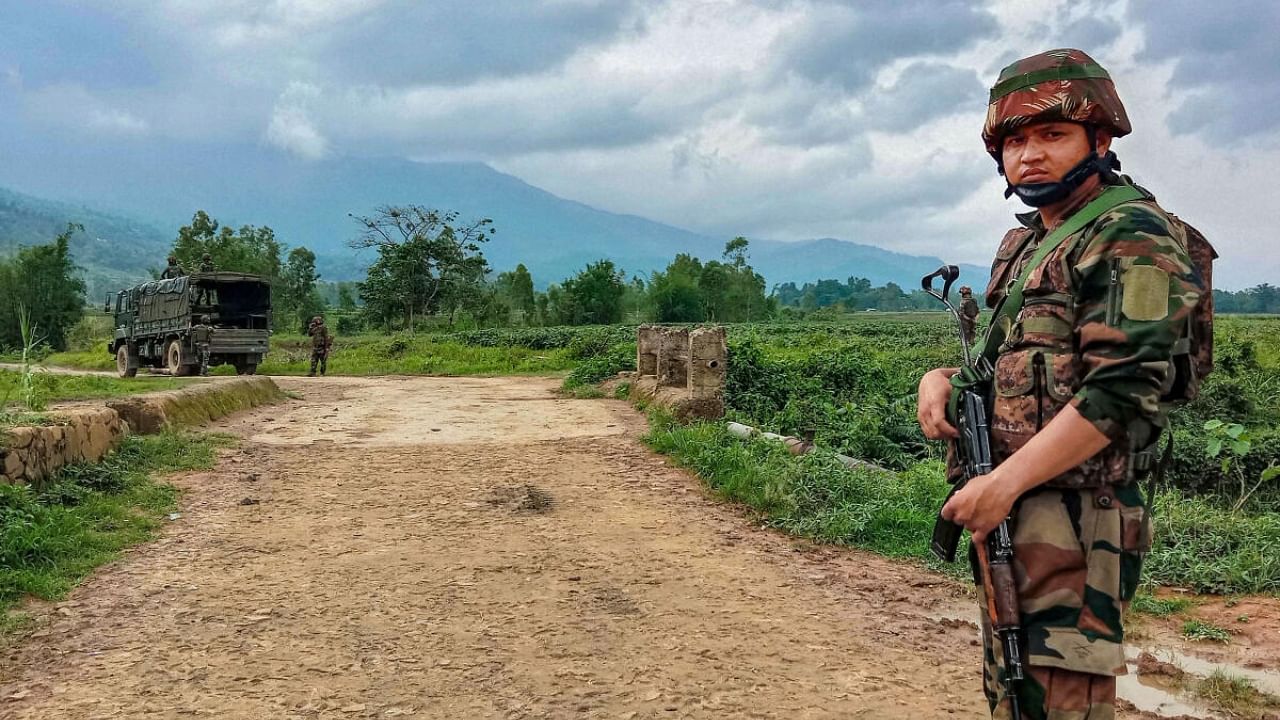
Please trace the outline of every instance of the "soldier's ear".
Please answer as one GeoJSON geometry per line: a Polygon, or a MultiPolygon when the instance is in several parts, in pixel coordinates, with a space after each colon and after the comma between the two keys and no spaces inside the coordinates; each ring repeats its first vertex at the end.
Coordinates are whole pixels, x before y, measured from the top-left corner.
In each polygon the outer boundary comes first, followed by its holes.
{"type": "Polygon", "coordinates": [[[1096,153],[1100,156],[1104,156],[1109,152],[1112,140],[1112,135],[1108,130],[1101,128],[1095,129],[1096,137],[1096,153]]]}

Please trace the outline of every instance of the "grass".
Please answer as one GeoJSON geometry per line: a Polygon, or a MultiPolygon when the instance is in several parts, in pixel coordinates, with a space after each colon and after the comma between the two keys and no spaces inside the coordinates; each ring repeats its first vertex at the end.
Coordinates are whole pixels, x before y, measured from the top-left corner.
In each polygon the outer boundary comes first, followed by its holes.
{"type": "Polygon", "coordinates": [[[1148,579],[1159,584],[1192,588],[1197,591],[1222,594],[1237,593],[1265,593],[1280,594],[1280,513],[1274,511],[1253,513],[1223,509],[1202,498],[1187,495],[1174,490],[1158,492],[1154,502],[1155,534],[1153,549],[1144,567],[1148,579]]]}
{"type": "Polygon", "coordinates": [[[1198,619],[1189,619],[1183,623],[1182,634],[1186,639],[1194,641],[1207,641],[1228,644],[1231,640],[1231,635],[1228,630],[1198,619]]]}
{"type": "MultiPolygon", "coordinates": [[[[43,399],[50,402],[57,401],[106,398],[132,394],[175,389],[192,381],[187,379],[160,377],[143,377],[124,379],[95,375],[79,375],[48,373],[35,373],[35,384],[43,399]]],[[[15,392],[20,381],[21,373],[0,369],[0,398],[4,398],[15,392]]]]}
{"type": "Polygon", "coordinates": [[[157,473],[212,467],[216,447],[229,443],[226,437],[169,432],[150,436],[132,436],[100,463],[69,466],[38,487],[0,485],[0,614],[0,632],[22,627],[26,620],[13,609],[29,596],[45,600],[60,600],[93,569],[117,557],[121,550],[150,538],[165,516],[177,507],[178,490],[155,479],[157,473]]]}
{"type": "Polygon", "coordinates": [[[1236,677],[1217,669],[1213,674],[1196,682],[1190,689],[1193,694],[1210,702],[1217,708],[1236,718],[1258,718],[1275,717],[1266,711],[1280,707],[1280,700],[1258,690],[1248,678],[1236,677]]]}
{"type": "Polygon", "coordinates": [[[87,370],[116,370],[116,357],[103,350],[91,351],[72,351],[53,353],[44,360],[42,364],[53,366],[87,370]]]}
{"type": "MultiPolygon", "coordinates": [[[[767,524],[804,537],[865,548],[892,557],[913,558],[957,574],[962,563],[948,566],[935,562],[928,546],[934,520],[948,490],[940,460],[924,460],[894,473],[848,469],[827,450],[794,457],[779,443],[758,439],[744,441],[730,435],[721,423],[699,423],[682,426],[661,410],[650,410],[649,446],[693,470],[722,497],[753,507],[767,524]]],[[[1150,582],[1184,586],[1211,593],[1280,593],[1280,513],[1230,513],[1204,501],[1170,490],[1159,493],[1155,502],[1156,544],[1143,567],[1150,582]]],[[[1168,615],[1185,609],[1177,599],[1160,600],[1145,594],[1135,601],[1136,611],[1168,615]]]]}
{"type": "Polygon", "coordinates": [[[865,548],[890,557],[919,559],[936,568],[960,575],[960,564],[946,566],[933,560],[928,548],[936,511],[948,490],[938,463],[928,463],[903,473],[889,473],[845,467],[832,453],[820,450],[796,458],[779,443],[761,439],[742,441],[730,435],[721,423],[703,423],[681,426],[662,410],[650,410],[651,432],[644,438],[650,447],[672,457],[680,464],[697,472],[721,497],[753,507],[766,524],[804,537],[865,548]]]}
{"type": "Polygon", "coordinates": [[[1161,617],[1165,617],[1181,613],[1193,607],[1195,603],[1188,598],[1176,597],[1169,597],[1161,598],[1145,590],[1139,590],[1130,607],[1133,612],[1161,617]]]}
{"type": "MultiPolygon", "coordinates": [[[[435,375],[458,376],[528,375],[560,373],[570,370],[576,362],[564,348],[536,349],[513,346],[473,346],[454,340],[441,340],[429,335],[378,336],[338,337],[328,361],[328,373],[334,375],[435,375]]],[[[300,375],[309,372],[310,340],[300,336],[273,337],[271,352],[258,370],[263,374],[300,375]]]]}

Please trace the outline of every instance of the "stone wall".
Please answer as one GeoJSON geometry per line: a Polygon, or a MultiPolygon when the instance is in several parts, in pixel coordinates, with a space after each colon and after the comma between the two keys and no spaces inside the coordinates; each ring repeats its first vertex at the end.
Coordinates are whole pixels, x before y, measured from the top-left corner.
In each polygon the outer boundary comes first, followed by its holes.
{"type": "Polygon", "coordinates": [[[58,414],[53,425],[16,427],[0,434],[0,483],[36,483],[50,476],[65,465],[87,462],[97,462],[121,442],[129,430],[117,413],[105,407],[92,408],[79,408],[58,414]]]}
{"type": "Polygon", "coordinates": [[[65,465],[98,461],[113,449],[131,432],[150,434],[171,426],[200,424],[240,410],[279,401],[284,398],[282,391],[267,377],[241,377],[205,382],[176,391],[132,396],[110,400],[103,406],[80,406],[57,410],[53,414],[55,424],[12,428],[0,433],[0,484],[37,483],[49,477],[65,465]]]}

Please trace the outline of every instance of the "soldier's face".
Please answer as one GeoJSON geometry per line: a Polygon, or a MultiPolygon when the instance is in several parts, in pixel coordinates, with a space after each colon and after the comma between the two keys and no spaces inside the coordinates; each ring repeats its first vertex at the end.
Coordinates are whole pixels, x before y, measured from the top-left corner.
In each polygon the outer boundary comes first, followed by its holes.
{"type": "MultiPolygon", "coordinates": [[[[1012,131],[1004,137],[1002,157],[1007,180],[1013,185],[1057,182],[1090,153],[1088,133],[1083,125],[1067,122],[1049,122],[1025,126],[1012,131]]],[[[1098,154],[1104,154],[1109,148],[1110,136],[1101,129],[1098,133],[1098,154]]]]}

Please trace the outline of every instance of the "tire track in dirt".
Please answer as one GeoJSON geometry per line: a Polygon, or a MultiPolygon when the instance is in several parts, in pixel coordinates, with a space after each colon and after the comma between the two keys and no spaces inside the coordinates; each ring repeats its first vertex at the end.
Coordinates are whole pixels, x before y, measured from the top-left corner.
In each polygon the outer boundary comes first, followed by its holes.
{"type": "Polygon", "coordinates": [[[622,402],[559,400],[545,379],[332,378],[280,380],[305,398],[239,415],[212,427],[245,438],[213,471],[181,475],[174,481],[187,490],[181,517],[156,540],[99,572],[65,601],[47,609],[42,629],[7,652],[0,689],[0,717],[11,718],[723,718],[981,718],[975,627],[936,618],[971,612],[957,585],[878,556],[806,543],[757,528],[744,512],[707,497],[697,480],[640,445],[643,419],[622,402]]]}

